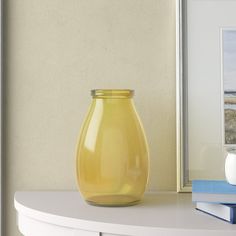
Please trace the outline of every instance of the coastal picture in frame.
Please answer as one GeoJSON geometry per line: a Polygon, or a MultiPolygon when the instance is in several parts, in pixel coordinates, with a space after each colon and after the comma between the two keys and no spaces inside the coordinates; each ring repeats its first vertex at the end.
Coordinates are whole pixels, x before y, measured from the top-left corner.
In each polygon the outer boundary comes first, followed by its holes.
{"type": "Polygon", "coordinates": [[[222,29],[222,53],[223,71],[222,75],[223,77],[224,99],[224,139],[225,145],[236,145],[236,29],[222,29]]]}

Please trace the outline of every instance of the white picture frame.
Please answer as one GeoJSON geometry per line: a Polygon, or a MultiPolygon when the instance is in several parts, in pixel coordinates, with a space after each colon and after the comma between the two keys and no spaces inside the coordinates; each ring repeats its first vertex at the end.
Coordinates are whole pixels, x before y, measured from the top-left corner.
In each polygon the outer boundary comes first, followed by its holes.
{"type": "Polygon", "coordinates": [[[224,117],[224,94],[222,50],[222,30],[236,28],[236,0],[176,0],[176,107],[177,161],[177,192],[191,192],[191,179],[224,179],[225,148],[233,145],[226,145],[224,141],[225,130],[224,117]]]}

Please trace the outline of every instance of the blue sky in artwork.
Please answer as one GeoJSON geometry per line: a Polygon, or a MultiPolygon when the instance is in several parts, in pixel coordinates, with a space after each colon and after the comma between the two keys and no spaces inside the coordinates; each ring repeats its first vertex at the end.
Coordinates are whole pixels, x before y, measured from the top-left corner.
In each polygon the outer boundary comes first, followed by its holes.
{"type": "Polygon", "coordinates": [[[224,84],[224,90],[227,91],[236,91],[236,29],[234,30],[224,30],[223,33],[223,54],[224,72],[223,71],[224,80],[223,78],[224,84]]]}

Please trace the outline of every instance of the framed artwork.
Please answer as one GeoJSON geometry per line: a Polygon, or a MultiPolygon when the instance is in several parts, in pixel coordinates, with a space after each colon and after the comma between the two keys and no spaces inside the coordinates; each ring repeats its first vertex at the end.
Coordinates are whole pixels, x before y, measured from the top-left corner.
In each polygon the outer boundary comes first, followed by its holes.
{"type": "Polygon", "coordinates": [[[224,139],[225,145],[236,145],[236,28],[223,28],[222,31],[222,56],[223,74],[222,74],[224,93],[224,139]]]}
{"type": "Polygon", "coordinates": [[[176,89],[177,139],[177,191],[182,192],[191,191],[191,181],[194,179],[225,179],[224,167],[226,150],[229,148],[236,147],[236,13],[236,0],[178,0],[176,3],[176,14],[177,18],[176,31],[177,38],[176,42],[176,72],[177,84],[176,89]]]}

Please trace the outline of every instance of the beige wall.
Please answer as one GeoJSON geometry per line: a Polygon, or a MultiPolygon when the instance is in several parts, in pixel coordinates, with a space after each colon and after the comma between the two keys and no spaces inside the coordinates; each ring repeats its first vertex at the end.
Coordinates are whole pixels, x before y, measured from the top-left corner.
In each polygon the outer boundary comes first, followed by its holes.
{"type": "Polygon", "coordinates": [[[176,186],[175,135],[175,0],[40,0],[6,0],[4,9],[6,22],[5,37],[7,46],[5,57],[7,62],[6,69],[6,142],[5,170],[6,236],[13,236],[20,235],[15,225],[15,212],[13,206],[13,195],[16,190],[65,190],[76,189],[75,168],[75,146],[80,127],[90,102],[90,90],[94,88],[132,88],[136,90],[135,103],[144,125],[149,143],[151,159],[151,168],[149,190],[175,190],[176,186]]]}

